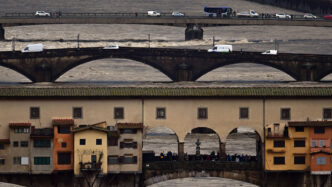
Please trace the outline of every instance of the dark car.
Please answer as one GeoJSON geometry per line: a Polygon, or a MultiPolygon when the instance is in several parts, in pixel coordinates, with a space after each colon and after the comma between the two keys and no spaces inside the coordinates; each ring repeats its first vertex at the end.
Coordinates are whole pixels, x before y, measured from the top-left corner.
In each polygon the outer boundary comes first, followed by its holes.
{"type": "Polygon", "coordinates": [[[322,18],[332,20],[332,14],[328,14],[330,15],[326,15],[322,18]]]}

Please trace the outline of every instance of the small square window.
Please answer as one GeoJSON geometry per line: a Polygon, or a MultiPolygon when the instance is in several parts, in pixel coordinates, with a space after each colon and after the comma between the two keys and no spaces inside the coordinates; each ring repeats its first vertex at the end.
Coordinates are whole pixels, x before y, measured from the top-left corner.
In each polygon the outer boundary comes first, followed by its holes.
{"type": "Polygon", "coordinates": [[[4,150],[4,144],[0,144],[0,150],[4,150]]]}
{"type": "Polygon", "coordinates": [[[305,147],[305,140],[294,140],[294,147],[305,147]]]}
{"type": "Polygon", "coordinates": [[[70,134],[71,133],[70,128],[70,126],[58,126],[58,133],[61,134],[70,134]]]}
{"type": "Polygon", "coordinates": [[[325,132],[325,128],[323,127],[314,127],[314,134],[324,134],[325,132]]]}
{"type": "Polygon", "coordinates": [[[30,119],[39,119],[40,117],[40,108],[38,107],[30,107],[30,119]]]}
{"type": "Polygon", "coordinates": [[[285,157],[274,157],[274,165],[284,165],[285,163],[285,157]]]}
{"type": "Polygon", "coordinates": [[[124,108],[122,107],[115,107],[114,110],[114,119],[124,119],[124,108]]]}
{"type": "Polygon", "coordinates": [[[5,165],[5,159],[0,159],[0,165],[5,165]]]}
{"type": "Polygon", "coordinates": [[[239,110],[240,114],[239,115],[240,117],[238,118],[243,119],[248,119],[249,117],[249,108],[240,108],[240,112],[239,110]]]}
{"type": "Polygon", "coordinates": [[[326,163],[326,157],[316,157],[316,165],[326,165],[327,161],[326,163]]]}
{"type": "Polygon", "coordinates": [[[159,119],[165,119],[166,117],[166,109],[164,108],[157,108],[156,111],[156,118],[159,119]]]}
{"type": "Polygon", "coordinates": [[[285,147],[285,141],[283,140],[274,140],[273,143],[274,143],[274,147],[285,147]]]}
{"type": "Polygon", "coordinates": [[[96,145],[102,145],[102,139],[96,139],[96,145]]]}
{"type": "Polygon", "coordinates": [[[282,108],[281,111],[281,119],[284,120],[290,120],[291,116],[290,115],[290,108],[282,108]]]}
{"type": "Polygon", "coordinates": [[[86,144],[86,140],[84,139],[80,139],[80,145],[85,145],[86,144]]]}
{"type": "Polygon", "coordinates": [[[13,163],[14,165],[18,165],[21,164],[21,157],[13,157],[13,163]]]}
{"type": "Polygon", "coordinates": [[[19,147],[19,142],[18,141],[14,141],[13,143],[13,147],[19,147]]]}
{"type": "Polygon", "coordinates": [[[73,107],[73,118],[76,119],[82,118],[82,107],[73,107]]]}
{"type": "Polygon", "coordinates": [[[304,132],[304,127],[302,126],[297,126],[296,128],[295,126],[295,131],[298,132],[304,132]]]}
{"type": "Polygon", "coordinates": [[[323,111],[323,119],[332,119],[332,109],[330,108],[324,108],[323,111]]]}
{"type": "Polygon", "coordinates": [[[21,147],[28,147],[28,141],[21,141],[21,147]]]}
{"type": "Polygon", "coordinates": [[[305,164],[305,156],[294,156],[294,164],[305,164]]]}
{"type": "Polygon", "coordinates": [[[61,145],[62,148],[66,148],[67,147],[67,143],[66,142],[62,142],[61,145]]]}
{"type": "Polygon", "coordinates": [[[208,117],[208,113],[207,108],[198,108],[198,119],[207,119],[208,117]]]}

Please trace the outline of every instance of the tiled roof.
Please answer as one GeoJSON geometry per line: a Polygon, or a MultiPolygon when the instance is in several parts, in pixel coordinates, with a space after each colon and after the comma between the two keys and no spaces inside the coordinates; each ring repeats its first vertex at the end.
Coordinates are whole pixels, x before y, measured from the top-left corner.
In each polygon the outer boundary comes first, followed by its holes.
{"type": "Polygon", "coordinates": [[[17,123],[9,123],[9,127],[30,127],[31,125],[31,123],[21,122],[17,123]]]}
{"type": "Polygon", "coordinates": [[[332,127],[332,121],[292,121],[288,122],[288,124],[290,127],[302,126],[311,127],[318,127],[316,126],[324,127],[328,127],[328,126],[332,127]]]}
{"type": "Polygon", "coordinates": [[[142,129],[143,127],[143,123],[118,123],[116,124],[118,129],[142,129]]]}
{"type": "Polygon", "coordinates": [[[0,143],[6,144],[10,144],[10,140],[8,139],[0,139],[0,143]]]}
{"type": "Polygon", "coordinates": [[[74,125],[74,119],[68,118],[62,118],[64,119],[60,118],[54,118],[53,120],[52,118],[52,123],[54,126],[57,125],[74,125]]]}
{"type": "Polygon", "coordinates": [[[109,131],[108,129],[96,126],[92,126],[90,125],[88,126],[80,127],[73,129],[73,131],[74,133],[83,131],[88,130],[94,130],[106,132],[108,133],[109,131]]]}
{"type": "Polygon", "coordinates": [[[238,97],[296,97],[300,96],[307,97],[317,96],[322,97],[332,97],[332,87],[216,87],[218,88],[210,87],[178,87],[174,88],[168,87],[50,87],[44,88],[24,87],[20,88],[14,87],[2,87],[0,90],[0,97],[77,97],[125,97],[129,96],[150,97],[163,97],[167,96],[180,97],[228,97],[226,96],[238,97]]]}

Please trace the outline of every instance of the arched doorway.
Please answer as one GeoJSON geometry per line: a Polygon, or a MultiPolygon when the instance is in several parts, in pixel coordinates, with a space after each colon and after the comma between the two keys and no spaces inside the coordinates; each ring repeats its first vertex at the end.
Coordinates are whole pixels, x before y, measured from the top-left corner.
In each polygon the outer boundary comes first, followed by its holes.
{"type": "Polygon", "coordinates": [[[176,133],[172,130],[166,127],[155,127],[147,130],[143,139],[143,161],[147,162],[151,161],[164,160],[177,160],[178,150],[178,137],[176,133]],[[170,153],[172,156],[172,158],[170,158],[170,153]]]}
{"type": "Polygon", "coordinates": [[[193,129],[188,133],[187,134],[184,139],[184,147],[185,159],[188,160],[208,160],[215,159],[219,160],[220,148],[220,139],[218,134],[212,129],[205,127],[198,127],[193,129]]]}
{"type": "Polygon", "coordinates": [[[256,162],[261,162],[262,158],[262,143],[261,138],[257,132],[253,129],[249,127],[244,126],[240,126],[232,130],[228,135],[226,139],[225,151],[226,155],[226,159],[227,161],[252,162],[252,161],[256,162]]]}

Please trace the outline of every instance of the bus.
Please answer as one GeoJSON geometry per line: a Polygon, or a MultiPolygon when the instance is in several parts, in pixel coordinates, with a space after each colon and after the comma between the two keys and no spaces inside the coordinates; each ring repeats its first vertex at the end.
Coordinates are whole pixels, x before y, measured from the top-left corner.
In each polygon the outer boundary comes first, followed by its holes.
{"type": "Polygon", "coordinates": [[[232,12],[232,8],[228,7],[204,7],[204,12],[206,16],[213,17],[229,17],[231,16],[233,11],[232,12]]]}

